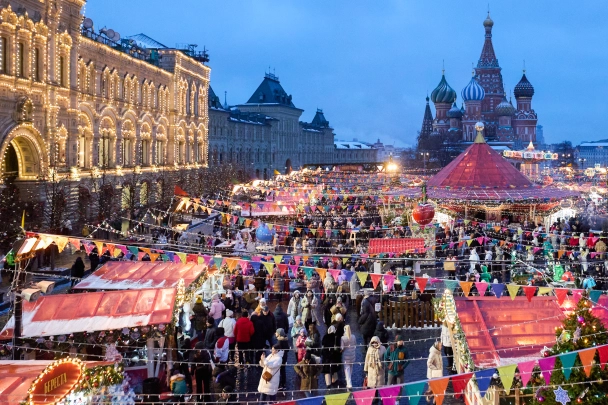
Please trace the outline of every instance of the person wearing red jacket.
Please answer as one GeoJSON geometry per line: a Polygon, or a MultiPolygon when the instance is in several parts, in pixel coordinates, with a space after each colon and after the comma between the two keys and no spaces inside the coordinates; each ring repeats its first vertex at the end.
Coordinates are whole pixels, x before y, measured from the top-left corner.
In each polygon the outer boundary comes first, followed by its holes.
{"type": "Polygon", "coordinates": [[[249,318],[249,315],[247,311],[243,311],[241,316],[236,322],[234,329],[234,334],[238,348],[241,352],[245,363],[252,364],[253,360],[253,353],[251,350],[251,346],[250,342],[251,338],[255,331],[254,326],[252,322],[249,318]]]}

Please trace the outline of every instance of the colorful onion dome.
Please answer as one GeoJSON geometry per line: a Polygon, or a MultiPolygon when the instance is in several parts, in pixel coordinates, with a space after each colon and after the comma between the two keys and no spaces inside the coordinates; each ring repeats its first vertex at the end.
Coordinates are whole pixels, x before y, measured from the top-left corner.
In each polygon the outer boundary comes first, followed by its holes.
{"type": "Polygon", "coordinates": [[[516,85],[514,90],[514,94],[516,98],[525,97],[529,97],[531,98],[534,94],[534,89],[532,85],[528,80],[524,71],[523,75],[521,79],[517,85],[516,85]]]}
{"type": "Polygon", "coordinates": [[[456,92],[450,87],[445,78],[445,75],[443,74],[440,82],[436,88],[432,91],[431,96],[431,101],[436,104],[439,103],[453,103],[456,99],[456,92]]]}
{"type": "Polygon", "coordinates": [[[475,76],[473,76],[467,86],[462,90],[461,95],[464,101],[479,101],[483,100],[485,96],[485,92],[482,86],[476,80],[475,76]]]}
{"type": "Polygon", "coordinates": [[[515,112],[515,108],[506,98],[504,95],[502,100],[495,109],[495,112],[500,116],[512,116],[515,112]]]}

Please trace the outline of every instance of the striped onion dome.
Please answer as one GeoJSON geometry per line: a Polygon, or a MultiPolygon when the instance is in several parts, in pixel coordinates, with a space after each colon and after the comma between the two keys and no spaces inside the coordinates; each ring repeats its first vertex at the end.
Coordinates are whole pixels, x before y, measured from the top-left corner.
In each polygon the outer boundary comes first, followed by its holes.
{"type": "Polygon", "coordinates": [[[504,95],[502,100],[495,109],[495,113],[496,112],[498,116],[512,116],[515,112],[515,108],[506,98],[504,95]]]}
{"type": "Polygon", "coordinates": [[[481,85],[480,86],[475,77],[472,77],[471,80],[463,90],[462,89],[461,95],[464,101],[479,101],[483,100],[485,96],[485,92],[481,85]]]}
{"type": "Polygon", "coordinates": [[[436,88],[432,91],[431,96],[431,101],[436,104],[439,103],[453,103],[456,99],[456,92],[450,87],[445,78],[445,75],[442,75],[441,81],[436,88]]]}

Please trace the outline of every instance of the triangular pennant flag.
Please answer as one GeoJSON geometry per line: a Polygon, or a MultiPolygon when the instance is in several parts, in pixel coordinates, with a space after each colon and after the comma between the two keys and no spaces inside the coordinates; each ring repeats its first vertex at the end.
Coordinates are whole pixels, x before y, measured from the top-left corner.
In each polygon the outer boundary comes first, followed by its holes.
{"type": "Polygon", "coordinates": [[[424,277],[415,277],[416,283],[417,283],[421,293],[423,293],[426,287],[428,280],[428,278],[424,277]]]}
{"type": "Polygon", "coordinates": [[[602,295],[602,291],[600,290],[591,290],[589,293],[589,299],[595,304],[597,304],[601,295],[602,295]]]}
{"type": "Polygon", "coordinates": [[[289,270],[291,271],[291,276],[292,274],[293,278],[296,278],[297,274],[297,271],[299,266],[297,265],[288,265],[289,270]]]}
{"type": "Polygon", "coordinates": [[[608,362],[608,345],[604,345],[597,348],[599,354],[600,364],[602,371],[608,362]]]}
{"type": "Polygon", "coordinates": [[[394,386],[383,387],[378,389],[378,393],[382,400],[383,405],[395,405],[397,399],[399,395],[403,385],[392,385],[394,386]]]}
{"type": "Polygon", "coordinates": [[[514,300],[518,293],[520,286],[521,285],[513,284],[508,284],[507,287],[507,289],[512,300],[514,300]]]}
{"type": "Polygon", "coordinates": [[[268,272],[272,274],[275,264],[274,262],[263,262],[263,264],[268,272]]]}
{"type": "Polygon", "coordinates": [[[553,356],[552,357],[540,358],[538,361],[539,367],[545,381],[546,385],[550,385],[550,379],[554,368],[555,362],[557,357],[553,356]]]}
{"type": "Polygon", "coordinates": [[[166,256],[167,259],[165,260],[168,261],[173,262],[174,260],[174,256],[176,255],[172,252],[165,252],[167,253],[163,256],[166,256]]]}
{"type": "Polygon", "coordinates": [[[187,255],[186,253],[182,252],[176,252],[176,258],[174,255],[174,262],[179,263],[186,263],[187,255]]]}
{"type": "Polygon", "coordinates": [[[539,287],[537,296],[546,295],[553,291],[553,288],[551,287],[539,287]]]}
{"type": "Polygon", "coordinates": [[[398,278],[401,285],[401,290],[404,291],[410,279],[410,276],[400,275],[399,274],[398,278]]]}
{"type": "Polygon", "coordinates": [[[231,258],[227,259],[226,260],[226,261],[228,268],[230,271],[234,271],[238,263],[239,259],[231,258]]]}
{"type": "Polygon", "coordinates": [[[572,292],[572,298],[574,302],[575,305],[577,305],[582,296],[582,294],[584,290],[580,289],[573,289],[572,292]]]}
{"type": "Polygon", "coordinates": [[[147,253],[143,252],[139,252],[137,258],[137,260],[141,261],[143,258],[147,253]]]}
{"type": "Polygon", "coordinates": [[[149,255],[152,262],[155,262],[158,258],[161,255],[157,253],[150,253],[150,255],[149,255]]]}
{"type": "Polygon", "coordinates": [[[331,275],[334,280],[335,281],[337,282],[339,276],[341,271],[336,269],[329,269],[328,271],[331,275]]]}
{"type": "MultiPolygon", "coordinates": [[[[531,302],[532,298],[536,292],[537,287],[535,286],[523,286],[522,288],[529,302],[531,302]]],[[[548,383],[550,382],[546,381],[548,385],[548,383]]]]}
{"type": "Polygon", "coordinates": [[[307,279],[311,279],[313,274],[314,269],[311,267],[303,267],[304,272],[307,279]]]}
{"type": "Polygon", "coordinates": [[[73,245],[76,250],[80,250],[81,241],[78,239],[73,238],[69,238],[69,243],[73,245]]]}
{"type": "Polygon", "coordinates": [[[326,405],[345,405],[346,402],[350,396],[350,392],[346,392],[346,393],[335,394],[331,395],[325,395],[325,399],[326,405]]]}
{"type": "Polygon", "coordinates": [[[493,375],[496,371],[496,369],[492,368],[491,369],[487,369],[474,372],[476,380],[480,393],[481,398],[484,398],[487,391],[490,385],[493,375]]]}
{"type": "Polygon", "coordinates": [[[342,272],[345,276],[346,277],[346,281],[350,283],[350,281],[355,273],[354,271],[342,270],[342,272]]]}
{"type": "Polygon", "coordinates": [[[525,389],[532,375],[533,370],[536,364],[536,360],[526,362],[518,363],[518,370],[520,374],[520,376],[522,380],[522,385],[525,389]]]}
{"type": "Polygon", "coordinates": [[[367,278],[369,273],[365,272],[356,272],[357,276],[359,279],[362,288],[365,284],[367,280],[367,278]]]}
{"type": "Polygon", "coordinates": [[[479,296],[484,296],[488,288],[488,283],[486,282],[475,282],[475,285],[477,290],[479,294],[479,296]]]}
{"type": "MultiPolygon", "coordinates": [[[[135,246],[128,246],[127,248],[131,254],[132,253],[133,255],[137,255],[139,251],[139,248],[135,246]]],[[[98,247],[98,251],[100,251],[99,249],[98,247]]]]}
{"type": "Polygon", "coordinates": [[[281,276],[285,276],[285,273],[286,275],[288,269],[288,265],[286,264],[278,264],[277,267],[279,268],[281,276]]]}
{"type": "Polygon", "coordinates": [[[326,277],[327,271],[327,269],[323,268],[316,268],[315,270],[319,275],[321,281],[324,281],[326,277]]]}
{"type": "Polygon", "coordinates": [[[382,274],[372,273],[370,275],[374,289],[376,288],[382,276],[382,274]]]}
{"type": "Polygon", "coordinates": [[[578,352],[579,356],[580,359],[587,377],[590,377],[590,375],[596,350],[595,348],[592,348],[584,350],[578,352]]]}
{"type": "Polygon", "coordinates": [[[578,354],[577,352],[568,352],[570,353],[565,353],[558,356],[562,364],[562,371],[564,375],[566,381],[568,381],[570,377],[574,364],[578,354]]]}
{"type": "Polygon", "coordinates": [[[390,292],[393,288],[394,282],[396,278],[396,276],[389,274],[384,274],[383,277],[384,283],[386,284],[388,292],[389,290],[390,292]]]}
{"type": "Polygon", "coordinates": [[[491,288],[497,298],[500,298],[505,289],[505,285],[500,283],[492,283],[491,286],[491,288]]]}
{"type": "MultiPolygon", "coordinates": [[[[425,393],[426,384],[425,380],[421,382],[418,382],[404,385],[406,394],[408,398],[410,405],[418,405],[421,398],[425,393]]],[[[356,404],[359,405],[361,404],[356,404]]]]}
{"type": "Polygon", "coordinates": [[[283,258],[283,256],[281,255],[275,255],[274,257],[273,255],[274,262],[277,264],[281,263],[283,258]]]}
{"type": "Polygon", "coordinates": [[[442,405],[445,395],[445,391],[450,380],[449,376],[444,378],[434,379],[428,381],[430,388],[434,395],[435,399],[435,403],[438,405],[442,405]]]}
{"type": "Polygon", "coordinates": [[[454,393],[455,398],[460,398],[463,392],[474,373],[467,373],[465,374],[459,374],[452,377],[452,385],[454,393]]]}
{"type": "Polygon", "coordinates": [[[462,288],[465,297],[469,297],[468,296],[473,285],[473,282],[466,282],[462,281],[461,283],[460,281],[461,290],[462,288]]]}
{"type": "Polygon", "coordinates": [[[375,397],[376,391],[375,389],[367,389],[369,390],[364,390],[353,392],[352,394],[356,404],[359,405],[371,405],[375,397]]]}
{"type": "Polygon", "coordinates": [[[505,390],[509,394],[511,386],[512,386],[515,373],[518,364],[513,364],[511,365],[503,366],[497,368],[501,381],[505,390]]]}
{"type": "Polygon", "coordinates": [[[219,269],[220,269],[223,261],[223,258],[221,257],[213,257],[213,261],[216,268],[219,269]]]}
{"type": "Polygon", "coordinates": [[[444,285],[445,283],[446,288],[452,292],[454,291],[457,286],[458,288],[459,282],[456,280],[444,280],[444,285]]]}

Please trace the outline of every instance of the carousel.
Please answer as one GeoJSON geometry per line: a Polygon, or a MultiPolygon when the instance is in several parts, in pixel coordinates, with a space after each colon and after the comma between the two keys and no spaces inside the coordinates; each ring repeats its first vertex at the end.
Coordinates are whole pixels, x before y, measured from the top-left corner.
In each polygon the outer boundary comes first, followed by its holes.
{"type": "Polygon", "coordinates": [[[499,222],[506,218],[511,222],[536,221],[560,209],[560,202],[572,200],[580,196],[580,192],[535,184],[487,144],[483,136],[484,124],[479,121],[476,125],[477,136],[473,144],[449,164],[429,180],[427,184],[429,198],[439,210],[465,219],[469,218],[489,222],[499,222]]]}
{"type": "Polygon", "coordinates": [[[538,180],[542,180],[543,184],[549,185],[553,182],[551,177],[547,175],[543,177],[543,170],[541,170],[541,165],[545,165],[547,163],[558,159],[558,154],[556,153],[542,151],[536,150],[531,140],[527,148],[523,150],[515,151],[507,150],[503,152],[503,156],[520,168],[520,171],[529,178],[535,181],[538,180]]]}

